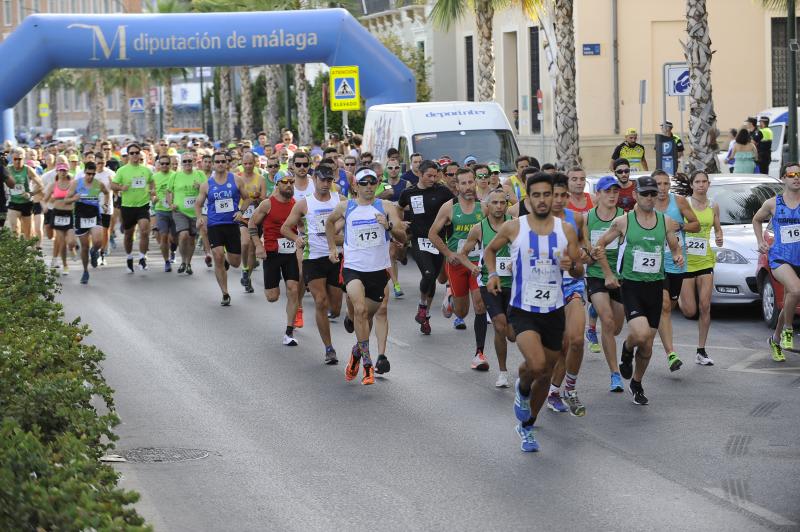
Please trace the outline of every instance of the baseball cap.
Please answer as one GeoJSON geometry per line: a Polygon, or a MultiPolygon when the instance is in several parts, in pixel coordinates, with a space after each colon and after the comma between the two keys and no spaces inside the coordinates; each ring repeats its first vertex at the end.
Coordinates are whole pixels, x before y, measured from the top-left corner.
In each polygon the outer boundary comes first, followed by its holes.
{"type": "Polygon", "coordinates": [[[67,164],[63,163],[58,163],[55,168],[56,168],[57,171],[62,170],[68,171],[69,170],[69,166],[67,164]]]}
{"type": "Polygon", "coordinates": [[[495,162],[489,162],[488,165],[490,172],[500,172],[501,170],[499,165],[495,162]]]}
{"type": "Polygon", "coordinates": [[[445,157],[438,159],[437,162],[441,167],[444,167],[452,162],[452,160],[446,157],[445,157]]]}
{"type": "Polygon", "coordinates": [[[68,157],[69,162],[79,162],[79,159],[77,155],[75,154],[73,154],[68,157]]]}
{"type": "Polygon", "coordinates": [[[121,156],[125,156],[128,155],[126,146],[120,149],[120,154],[121,156]]]}
{"type": "Polygon", "coordinates": [[[167,155],[170,156],[177,156],[178,154],[177,150],[174,148],[169,148],[167,152],[167,155]]]}
{"type": "Polygon", "coordinates": [[[472,163],[476,163],[478,162],[476,157],[471,155],[469,155],[464,159],[463,163],[465,166],[472,163]]]}
{"type": "Polygon", "coordinates": [[[637,181],[637,192],[641,192],[652,191],[658,192],[658,188],[656,180],[652,177],[648,176],[641,176],[637,181]]]}
{"type": "Polygon", "coordinates": [[[638,134],[636,129],[634,128],[628,128],[626,131],[626,136],[632,135],[636,135],[638,134]]]}
{"type": "Polygon", "coordinates": [[[614,186],[620,187],[618,180],[612,176],[608,175],[600,178],[595,187],[596,191],[600,191],[607,190],[614,186]]]}

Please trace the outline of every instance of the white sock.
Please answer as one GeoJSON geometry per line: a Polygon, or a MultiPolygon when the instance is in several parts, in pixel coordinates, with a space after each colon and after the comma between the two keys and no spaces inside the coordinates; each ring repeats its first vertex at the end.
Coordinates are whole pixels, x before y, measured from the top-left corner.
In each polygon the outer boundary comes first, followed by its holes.
{"type": "Polygon", "coordinates": [[[550,386],[549,393],[551,395],[558,395],[559,391],[559,387],[557,387],[551,384],[550,386]]]}

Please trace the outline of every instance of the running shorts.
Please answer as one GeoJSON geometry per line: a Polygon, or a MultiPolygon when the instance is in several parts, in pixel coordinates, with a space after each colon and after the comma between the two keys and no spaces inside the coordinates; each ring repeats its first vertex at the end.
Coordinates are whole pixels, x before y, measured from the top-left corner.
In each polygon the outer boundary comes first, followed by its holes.
{"type": "Polygon", "coordinates": [[[587,287],[587,294],[590,301],[593,294],[600,293],[608,293],[611,300],[622,303],[622,298],[620,288],[610,289],[605,286],[605,280],[603,279],[592,277],[586,277],[587,287]]]}
{"type": "Polygon", "coordinates": [[[170,234],[174,236],[177,234],[174,221],[172,212],[156,211],[156,228],[160,235],[170,234]]]}
{"type": "Polygon", "coordinates": [[[517,338],[523,333],[527,331],[531,331],[539,334],[543,347],[552,351],[561,351],[565,328],[565,312],[563,306],[549,313],[536,313],[530,312],[514,307],[509,307],[509,322],[513,328],[517,338]]]}
{"type": "Polygon", "coordinates": [[[304,259],[302,266],[304,280],[307,284],[316,279],[322,278],[326,280],[326,284],[334,287],[342,288],[342,284],[340,281],[340,264],[342,259],[341,254],[339,263],[332,263],[328,257],[321,257],[313,259],[304,259]]]}
{"type": "Polygon", "coordinates": [[[583,303],[584,301],[585,283],[583,279],[565,279],[562,284],[562,288],[564,303],[567,304],[572,300],[579,297],[583,303]]]}
{"type": "Polygon", "coordinates": [[[480,289],[480,293],[488,314],[491,319],[498,315],[506,315],[508,312],[508,307],[511,296],[511,288],[501,288],[501,292],[496,295],[491,292],[483,285],[480,289]]]}
{"type": "Polygon", "coordinates": [[[177,211],[172,212],[173,223],[173,227],[176,234],[185,231],[189,232],[190,236],[194,236],[197,234],[196,223],[195,219],[186,215],[183,212],[177,211]]]}
{"type": "Polygon", "coordinates": [[[19,203],[13,203],[9,202],[8,209],[18,211],[22,217],[28,217],[32,215],[33,209],[33,202],[19,203]]]}
{"type": "Polygon", "coordinates": [[[228,253],[237,255],[241,254],[241,238],[238,226],[234,223],[229,224],[222,224],[211,226],[207,228],[208,241],[211,248],[223,246],[228,253]]]}
{"type": "Polygon", "coordinates": [[[658,328],[660,320],[663,297],[663,281],[640,281],[624,280],[621,291],[626,320],[629,322],[633,319],[641,317],[645,317],[650,327],[654,329],[658,328]]]}
{"type": "Polygon", "coordinates": [[[148,204],[140,207],[126,207],[124,206],[120,207],[123,231],[127,231],[136,226],[139,220],[149,220],[150,216],[150,208],[148,204]]]}
{"type": "Polygon", "coordinates": [[[52,209],[51,211],[53,214],[53,229],[60,231],[66,231],[73,229],[74,225],[73,220],[73,211],[65,210],[52,209]]]}
{"type": "Polygon", "coordinates": [[[386,270],[381,270],[369,272],[363,272],[344,267],[342,271],[342,276],[345,288],[351,281],[358,280],[363,284],[365,291],[365,296],[370,299],[379,303],[383,302],[384,298],[386,285],[390,277],[386,270]]]}
{"type": "Polygon", "coordinates": [[[285,281],[292,281],[299,282],[300,276],[299,267],[297,257],[294,253],[288,254],[283,254],[276,252],[268,252],[266,258],[263,262],[263,276],[265,289],[273,289],[279,286],[281,278],[285,281]]]}
{"type": "Polygon", "coordinates": [[[675,273],[665,272],[665,277],[663,287],[664,290],[668,291],[669,297],[671,301],[677,301],[681,291],[683,280],[687,275],[686,273],[675,273]]]}
{"type": "Polygon", "coordinates": [[[450,264],[448,261],[445,265],[451,291],[454,297],[467,297],[471,291],[479,289],[476,276],[472,275],[471,271],[461,264],[450,264]]]}

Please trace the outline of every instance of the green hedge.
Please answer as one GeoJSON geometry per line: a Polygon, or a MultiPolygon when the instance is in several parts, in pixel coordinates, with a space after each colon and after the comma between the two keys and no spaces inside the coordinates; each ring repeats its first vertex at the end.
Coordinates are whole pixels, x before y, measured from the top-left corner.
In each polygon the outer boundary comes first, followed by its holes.
{"type": "Polygon", "coordinates": [[[70,323],[65,322],[62,306],[54,300],[59,288],[55,274],[46,266],[33,242],[15,238],[4,228],[0,233],[0,426],[0,530],[150,530],[131,505],[138,500],[138,494],[117,488],[118,473],[98,460],[111,449],[116,438],[112,428],[120,422],[114,411],[112,390],[105,382],[101,373],[102,351],[81,341],[91,331],[77,319],[70,323]],[[92,404],[104,404],[108,412],[101,415],[92,404]]]}

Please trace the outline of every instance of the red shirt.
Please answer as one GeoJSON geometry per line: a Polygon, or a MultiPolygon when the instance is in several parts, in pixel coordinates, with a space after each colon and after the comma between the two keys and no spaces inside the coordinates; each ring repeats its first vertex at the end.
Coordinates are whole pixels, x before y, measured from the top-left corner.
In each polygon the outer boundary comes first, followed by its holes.
{"type": "Polygon", "coordinates": [[[634,192],[636,189],[636,185],[632,183],[628,188],[620,187],[619,195],[617,203],[617,207],[621,208],[626,212],[630,211],[635,205],[635,199],[633,196],[634,192]]]}
{"type": "Polygon", "coordinates": [[[294,197],[287,202],[274,201],[274,196],[265,201],[270,201],[270,211],[264,218],[262,222],[263,238],[265,251],[270,252],[278,252],[278,239],[284,237],[281,233],[281,227],[288,217],[291,210],[295,203],[294,197]]]}
{"type": "Polygon", "coordinates": [[[581,208],[578,207],[573,204],[572,198],[571,197],[567,205],[567,208],[573,211],[582,213],[587,212],[593,208],[593,205],[590,194],[584,191],[585,203],[585,207],[581,208]]]}

